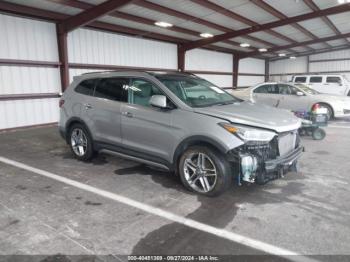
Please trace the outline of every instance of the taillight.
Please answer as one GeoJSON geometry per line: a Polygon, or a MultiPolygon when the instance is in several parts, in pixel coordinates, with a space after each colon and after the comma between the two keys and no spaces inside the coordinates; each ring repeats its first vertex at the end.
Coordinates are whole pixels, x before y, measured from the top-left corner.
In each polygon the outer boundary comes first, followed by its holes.
{"type": "Polygon", "coordinates": [[[63,105],[65,101],[64,99],[60,99],[59,102],[59,107],[61,108],[63,105]]]}
{"type": "Polygon", "coordinates": [[[319,110],[320,106],[319,104],[314,104],[312,107],[312,112],[316,112],[317,110],[318,108],[319,110]]]}

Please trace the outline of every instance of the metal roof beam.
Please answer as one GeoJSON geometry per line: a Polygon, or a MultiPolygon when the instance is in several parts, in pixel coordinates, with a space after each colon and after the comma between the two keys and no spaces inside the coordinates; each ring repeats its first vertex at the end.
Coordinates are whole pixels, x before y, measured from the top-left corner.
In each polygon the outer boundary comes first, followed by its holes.
{"type": "MultiPolygon", "coordinates": [[[[345,33],[347,34],[342,34],[328,37],[320,38],[313,40],[306,41],[297,43],[298,44],[291,44],[283,46],[280,46],[268,49],[267,53],[269,52],[273,52],[287,49],[299,46],[313,44],[322,42],[335,40],[345,38],[350,37],[350,33],[345,33]]],[[[241,56],[247,57],[251,57],[260,54],[259,52],[253,51],[255,52],[250,52],[246,53],[243,55],[241,56]]]]}
{"type": "Polygon", "coordinates": [[[67,33],[82,26],[86,25],[94,21],[99,18],[112,12],[119,8],[128,4],[136,0],[109,0],[107,1],[102,3],[98,5],[88,9],[74,16],[72,16],[65,20],[60,23],[59,24],[59,29],[60,33],[67,33]]]}
{"type": "MultiPolygon", "coordinates": [[[[214,3],[207,0],[190,0],[193,2],[204,7],[219,13],[227,17],[245,24],[251,26],[258,26],[259,24],[254,21],[247,18],[238,14],[219,5],[214,3]]],[[[296,43],[296,41],[290,38],[275,31],[271,30],[266,30],[265,32],[276,37],[292,43],[296,43]]],[[[248,36],[244,36],[247,38],[249,37],[251,41],[256,41],[255,37],[248,36]],[[255,40],[253,39],[251,38],[255,38],[255,40]]],[[[271,43],[268,44],[271,45],[271,43]]]]}
{"type": "MultiPolygon", "coordinates": [[[[321,17],[321,18],[325,24],[326,23],[329,28],[337,35],[341,34],[341,33],[337,28],[327,16],[323,17],[321,17]]],[[[311,0],[304,0],[304,2],[311,10],[315,11],[319,11],[321,9],[311,0]]],[[[344,39],[348,44],[350,43],[348,39],[344,39]]]]}
{"type": "Polygon", "coordinates": [[[189,50],[213,43],[218,42],[232,38],[266,30],[278,27],[311,19],[325,16],[337,14],[345,12],[350,11],[350,4],[343,4],[333,7],[324,9],[314,12],[304,14],[268,23],[239,30],[229,32],[214,36],[215,37],[195,41],[185,44],[183,48],[186,50],[189,50]]]}
{"type": "MultiPolygon", "coordinates": [[[[262,0],[250,0],[252,3],[264,10],[270,14],[280,19],[285,19],[289,17],[285,15],[281,12],[272,6],[268,4],[262,0]]],[[[298,30],[307,36],[311,39],[317,39],[318,37],[306,29],[302,26],[297,23],[290,24],[290,26],[291,26],[298,30]]],[[[329,48],[330,46],[330,45],[326,43],[325,43],[329,48]]],[[[311,47],[306,47],[309,48],[311,47]]]]}
{"type": "MultiPolygon", "coordinates": [[[[301,52],[293,54],[293,56],[299,57],[302,56],[306,56],[323,53],[329,52],[333,51],[346,50],[350,49],[349,45],[339,45],[341,46],[336,46],[329,48],[325,48],[313,51],[305,52],[301,52]]],[[[274,61],[286,59],[290,59],[287,57],[279,57],[275,56],[277,57],[272,57],[271,56],[270,61],[274,61]]]]}

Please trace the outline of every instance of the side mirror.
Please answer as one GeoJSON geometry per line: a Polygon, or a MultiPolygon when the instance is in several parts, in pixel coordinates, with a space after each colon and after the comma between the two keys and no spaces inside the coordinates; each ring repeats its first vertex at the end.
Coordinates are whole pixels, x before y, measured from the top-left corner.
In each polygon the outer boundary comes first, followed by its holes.
{"type": "Polygon", "coordinates": [[[151,105],[158,108],[163,108],[163,109],[167,108],[167,100],[166,96],[162,95],[153,95],[150,99],[150,105],[151,105]]]}
{"type": "Polygon", "coordinates": [[[304,96],[304,93],[300,91],[297,91],[296,94],[298,96],[304,96]]]}

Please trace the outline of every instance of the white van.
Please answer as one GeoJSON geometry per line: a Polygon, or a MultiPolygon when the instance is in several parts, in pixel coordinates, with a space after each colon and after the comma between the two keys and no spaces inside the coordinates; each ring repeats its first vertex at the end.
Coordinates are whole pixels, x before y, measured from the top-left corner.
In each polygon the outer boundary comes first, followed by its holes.
{"type": "Polygon", "coordinates": [[[345,77],[347,76],[339,75],[299,75],[297,76],[293,76],[292,82],[295,83],[302,83],[307,85],[319,92],[324,93],[350,96],[350,81],[345,77]]]}

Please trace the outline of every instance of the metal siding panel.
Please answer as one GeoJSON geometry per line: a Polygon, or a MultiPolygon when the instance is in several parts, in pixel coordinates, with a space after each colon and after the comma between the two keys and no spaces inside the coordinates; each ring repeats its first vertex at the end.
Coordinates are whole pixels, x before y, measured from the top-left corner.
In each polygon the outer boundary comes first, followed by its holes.
{"type": "Polygon", "coordinates": [[[350,48],[347,50],[342,50],[330,52],[318,54],[312,55],[310,56],[310,60],[328,59],[335,59],[350,58],[350,48]]]}
{"type": "Polygon", "coordinates": [[[198,76],[205,79],[214,84],[220,87],[232,87],[232,76],[230,75],[221,75],[203,74],[195,74],[198,76]]]}
{"type": "Polygon", "coordinates": [[[296,59],[292,60],[288,59],[278,60],[279,61],[270,62],[270,74],[279,74],[298,73],[305,73],[307,69],[307,58],[305,57],[299,57],[296,59]]]}
{"type": "Polygon", "coordinates": [[[103,64],[148,67],[172,69],[177,69],[177,46],[173,44],[120,35],[113,34],[100,31],[82,29],[78,29],[68,35],[68,50],[70,62],[77,63],[103,64]]]}
{"type": "Polygon", "coordinates": [[[248,58],[244,58],[246,59],[241,59],[239,63],[239,73],[245,73],[264,74],[265,72],[265,61],[260,59],[248,58]]]}
{"type": "Polygon", "coordinates": [[[228,54],[200,49],[195,49],[187,52],[186,51],[185,68],[187,70],[194,70],[213,71],[228,72],[232,72],[233,58],[231,54],[228,54]]]}
{"type": "Polygon", "coordinates": [[[55,25],[51,23],[33,20],[0,14],[0,32],[2,37],[0,39],[0,58],[29,60],[46,61],[58,61],[58,57],[55,25]]]}
{"type": "Polygon", "coordinates": [[[0,95],[9,94],[20,94],[43,93],[56,93],[60,92],[60,80],[59,69],[55,68],[29,67],[4,66],[0,66],[0,95]]]}
{"type": "Polygon", "coordinates": [[[54,98],[48,99],[38,99],[26,100],[4,101],[0,102],[0,111],[3,117],[0,118],[0,129],[3,129],[16,127],[34,125],[49,123],[58,121],[59,115],[58,99],[54,98]]]}
{"type": "Polygon", "coordinates": [[[349,60],[346,60],[342,61],[338,61],[320,62],[315,62],[310,64],[310,71],[313,72],[329,72],[346,71],[350,71],[350,62],[349,60]]]}
{"type": "Polygon", "coordinates": [[[239,76],[238,79],[238,87],[242,87],[253,86],[259,83],[265,82],[264,81],[264,76],[239,76]]]}

